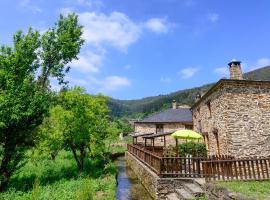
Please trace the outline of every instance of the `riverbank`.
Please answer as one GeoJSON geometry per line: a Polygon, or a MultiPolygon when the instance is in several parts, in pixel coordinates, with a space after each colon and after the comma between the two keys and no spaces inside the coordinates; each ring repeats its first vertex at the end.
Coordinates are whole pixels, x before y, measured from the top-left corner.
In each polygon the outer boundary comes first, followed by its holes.
{"type": "Polygon", "coordinates": [[[74,200],[78,199],[82,200],[86,199],[101,200],[115,200],[116,182],[115,176],[116,178],[117,169],[113,163],[109,163],[104,166],[101,160],[97,158],[86,162],[84,173],[80,173],[77,168],[76,164],[70,152],[61,151],[55,160],[43,159],[38,161],[34,160],[29,160],[24,167],[12,176],[8,191],[0,194],[0,200],[18,200],[35,199],[46,200],[50,199],[65,200],[74,200]]]}
{"type": "Polygon", "coordinates": [[[116,199],[119,200],[150,200],[152,199],[148,192],[147,191],[138,179],[138,178],[131,168],[128,167],[126,163],[125,157],[119,157],[115,162],[116,165],[118,169],[117,180],[116,199]]]}

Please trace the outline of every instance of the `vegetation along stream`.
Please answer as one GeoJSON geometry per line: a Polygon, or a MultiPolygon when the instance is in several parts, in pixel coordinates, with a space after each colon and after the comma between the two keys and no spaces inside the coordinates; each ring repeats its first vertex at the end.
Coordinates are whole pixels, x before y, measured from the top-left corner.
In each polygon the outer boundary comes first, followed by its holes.
{"type": "Polygon", "coordinates": [[[119,157],[115,162],[118,168],[117,183],[116,199],[119,200],[149,200],[153,199],[151,197],[144,187],[139,181],[133,171],[126,165],[126,161],[124,157],[119,157]]]}

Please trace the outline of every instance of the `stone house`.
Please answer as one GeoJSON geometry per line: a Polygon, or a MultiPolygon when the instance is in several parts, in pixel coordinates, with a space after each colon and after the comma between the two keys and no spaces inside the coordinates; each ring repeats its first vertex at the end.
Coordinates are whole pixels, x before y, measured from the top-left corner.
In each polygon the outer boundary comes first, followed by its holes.
{"type": "MultiPolygon", "coordinates": [[[[192,114],[189,106],[184,105],[180,106],[177,105],[176,101],[172,101],[172,108],[159,112],[134,123],[134,132],[137,133],[152,133],[156,134],[163,133],[171,133],[177,130],[182,129],[193,129],[192,114]]],[[[168,134],[165,138],[167,142],[167,144],[175,144],[175,141],[168,134]]],[[[157,145],[159,141],[161,143],[163,142],[163,138],[158,138],[156,142],[157,145]]]]}
{"type": "Polygon", "coordinates": [[[232,155],[236,157],[270,156],[270,81],[248,80],[244,80],[241,71],[241,65],[239,61],[234,60],[229,63],[230,75],[230,79],[221,79],[209,90],[201,97],[196,102],[192,107],[194,130],[201,133],[204,137],[205,142],[207,146],[209,155],[222,154],[232,155]]]}

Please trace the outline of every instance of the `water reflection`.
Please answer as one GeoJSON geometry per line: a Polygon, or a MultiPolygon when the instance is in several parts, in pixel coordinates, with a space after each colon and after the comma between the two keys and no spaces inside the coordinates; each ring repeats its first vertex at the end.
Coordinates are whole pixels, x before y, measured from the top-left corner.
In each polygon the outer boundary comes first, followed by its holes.
{"type": "Polygon", "coordinates": [[[117,186],[117,190],[116,199],[119,200],[152,200],[152,199],[141,183],[139,182],[134,173],[130,168],[126,166],[126,162],[123,156],[122,158],[117,159],[115,163],[118,167],[117,186]]]}

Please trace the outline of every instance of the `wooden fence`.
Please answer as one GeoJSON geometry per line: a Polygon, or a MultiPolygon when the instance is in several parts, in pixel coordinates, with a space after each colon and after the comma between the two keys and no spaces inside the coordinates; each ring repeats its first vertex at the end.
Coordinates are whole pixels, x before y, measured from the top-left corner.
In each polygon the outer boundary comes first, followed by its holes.
{"type": "Polygon", "coordinates": [[[128,151],[137,158],[145,164],[155,172],[159,175],[160,175],[161,171],[161,157],[160,157],[156,155],[150,151],[142,148],[142,147],[134,145],[132,145],[128,144],[127,147],[128,147],[128,151]]]}
{"type": "Polygon", "coordinates": [[[141,146],[133,145],[128,145],[128,151],[151,169],[158,175],[161,177],[191,177],[189,178],[205,177],[206,181],[210,181],[213,180],[217,181],[244,180],[261,180],[270,179],[270,158],[262,158],[236,159],[231,156],[221,156],[199,157],[164,157],[159,150],[151,151],[151,148],[146,148],[141,146]]]}
{"type": "Polygon", "coordinates": [[[202,161],[209,160],[229,159],[232,158],[227,156],[195,157],[164,157],[161,152],[159,148],[155,148],[154,150],[151,148],[135,145],[128,145],[128,151],[145,164],[155,172],[161,177],[193,177],[191,178],[200,177],[204,177],[204,173],[202,161]]]}
{"type": "Polygon", "coordinates": [[[245,159],[219,160],[203,161],[204,174],[206,179],[206,181],[215,180],[229,181],[234,180],[261,180],[270,179],[269,172],[270,174],[270,158],[251,158],[253,159],[248,158],[250,159],[245,159]]]}

